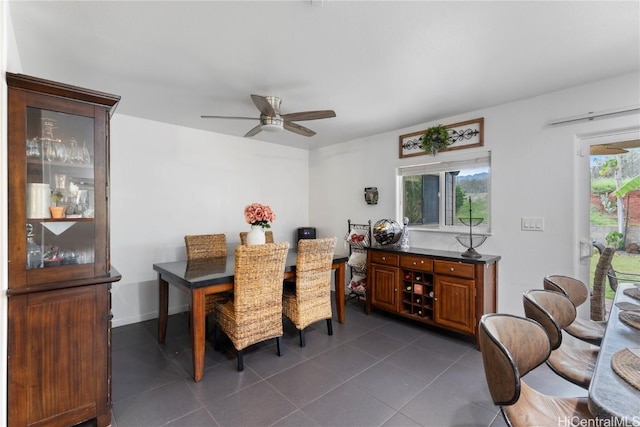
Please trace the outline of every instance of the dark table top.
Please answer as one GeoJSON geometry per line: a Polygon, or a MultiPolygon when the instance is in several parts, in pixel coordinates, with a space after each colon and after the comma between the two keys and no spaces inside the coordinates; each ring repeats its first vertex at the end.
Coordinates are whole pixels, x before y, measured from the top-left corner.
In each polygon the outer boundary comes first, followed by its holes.
{"type": "MultiPolygon", "coordinates": [[[[219,284],[228,283],[233,280],[235,264],[235,254],[231,253],[227,257],[209,258],[200,260],[186,261],[187,260],[159,263],[153,264],[153,269],[159,273],[166,280],[171,283],[178,284],[191,288],[197,288],[219,284]]],[[[297,253],[293,248],[288,253],[285,265],[285,272],[291,271],[295,269],[297,253]]],[[[334,254],[333,263],[344,262],[348,261],[348,254],[334,254]]]]}
{"type": "Polygon", "coordinates": [[[614,417],[623,422],[617,425],[640,425],[640,392],[615,373],[611,365],[611,359],[616,352],[625,348],[640,348],[640,330],[635,329],[621,322],[618,317],[620,310],[615,304],[622,301],[636,304],[640,304],[638,300],[624,294],[623,290],[635,285],[633,284],[619,284],[604,336],[600,348],[595,370],[591,382],[589,390],[589,407],[592,413],[599,418],[610,420],[614,417]]]}

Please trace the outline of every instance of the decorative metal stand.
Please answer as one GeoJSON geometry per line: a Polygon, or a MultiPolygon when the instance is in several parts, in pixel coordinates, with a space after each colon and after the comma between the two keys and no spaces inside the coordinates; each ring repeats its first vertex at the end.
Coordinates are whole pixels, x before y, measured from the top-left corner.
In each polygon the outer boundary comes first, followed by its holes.
{"type": "Polygon", "coordinates": [[[459,243],[468,248],[461,256],[469,258],[479,258],[482,256],[474,249],[480,246],[484,243],[488,236],[486,235],[472,234],[472,227],[479,225],[483,222],[483,218],[473,218],[472,213],[471,198],[469,198],[469,218],[458,218],[463,224],[469,226],[469,233],[467,234],[456,236],[456,239],[459,243]]]}
{"type": "Polygon", "coordinates": [[[364,300],[366,295],[366,288],[367,284],[366,279],[367,273],[366,268],[366,264],[354,264],[351,262],[353,253],[363,254],[361,255],[366,258],[367,249],[371,244],[371,219],[367,223],[360,224],[352,223],[350,219],[348,221],[348,231],[345,239],[349,246],[349,260],[347,264],[350,270],[351,278],[347,287],[350,292],[347,297],[348,300],[354,298],[358,300],[364,300]],[[362,279],[356,282],[353,280],[356,276],[362,279]]]}

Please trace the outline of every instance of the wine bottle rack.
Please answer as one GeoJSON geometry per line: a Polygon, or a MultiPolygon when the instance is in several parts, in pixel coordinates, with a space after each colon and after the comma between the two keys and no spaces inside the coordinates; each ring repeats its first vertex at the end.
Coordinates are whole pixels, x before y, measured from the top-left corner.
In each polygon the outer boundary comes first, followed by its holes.
{"type": "Polygon", "coordinates": [[[404,314],[415,316],[422,319],[423,318],[433,319],[433,299],[434,295],[433,278],[433,274],[406,269],[401,270],[402,278],[402,310],[404,314]]]}

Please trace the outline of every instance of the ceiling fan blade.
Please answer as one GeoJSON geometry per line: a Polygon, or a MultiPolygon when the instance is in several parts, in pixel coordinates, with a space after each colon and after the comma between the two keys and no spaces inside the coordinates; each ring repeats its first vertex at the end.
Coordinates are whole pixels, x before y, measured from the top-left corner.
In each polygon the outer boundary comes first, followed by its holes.
{"type": "Polygon", "coordinates": [[[210,118],[229,119],[249,120],[259,120],[259,118],[253,117],[247,117],[229,116],[225,116],[205,115],[201,115],[201,118],[210,118]]]}
{"type": "Polygon", "coordinates": [[[283,127],[287,130],[304,136],[310,137],[316,134],[316,132],[312,131],[312,130],[300,125],[290,122],[286,121],[283,123],[283,127]]]}
{"type": "Polygon", "coordinates": [[[320,110],[316,111],[309,111],[293,113],[284,114],[280,116],[286,121],[295,121],[312,120],[330,118],[336,117],[336,113],[332,110],[320,110]]]}
{"type": "Polygon", "coordinates": [[[260,112],[265,115],[270,116],[274,116],[277,114],[273,107],[269,102],[266,97],[252,94],[251,97],[254,103],[260,112]]]}
{"type": "Polygon", "coordinates": [[[251,137],[261,132],[261,125],[259,125],[253,128],[244,135],[244,137],[251,137]]]}

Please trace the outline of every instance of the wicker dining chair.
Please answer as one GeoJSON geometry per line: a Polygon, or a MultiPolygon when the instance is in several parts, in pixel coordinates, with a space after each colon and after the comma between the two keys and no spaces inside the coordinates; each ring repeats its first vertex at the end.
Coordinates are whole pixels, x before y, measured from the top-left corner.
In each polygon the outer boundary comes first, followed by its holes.
{"type": "MultiPolygon", "coordinates": [[[[227,257],[226,234],[207,234],[205,235],[185,235],[184,238],[187,256],[188,261],[200,260],[223,257],[227,257]]],[[[211,294],[205,296],[205,315],[213,314],[215,308],[215,304],[225,298],[229,297],[230,293],[224,293],[220,294],[211,294]]]]}
{"type": "Polygon", "coordinates": [[[606,288],[607,274],[611,268],[611,263],[615,252],[612,247],[607,247],[602,250],[595,270],[593,288],[590,303],[590,314],[591,320],[598,321],[606,321],[608,317],[605,300],[606,288]]]}
{"type": "Polygon", "coordinates": [[[499,406],[507,425],[514,427],[547,426],[557,426],[561,420],[570,420],[578,425],[589,425],[596,421],[588,406],[588,399],[584,397],[555,397],[543,394],[526,384],[521,378],[546,361],[550,354],[551,347],[547,334],[540,324],[529,319],[508,314],[494,314],[484,314],[479,323],[479,341],[484,367],[485,374],[492,401],[499,406]]]}
{"type": "Polygon", "coordinates": [[[295,279],[285,281],[282,302],[284,315],[291,320],[299,331],[300,347],[306,347],[304,329],[311,324],[321,320],[326,320],[329,335],[333,335],[332,320],[331,291],[331,281],[332,263],[337,237],[318,239],[302,239],[298,243],[295,279]]]}
{"type": "MultiPolygon", "coordinates": [[[[265,243],[274,243],[273,231],[265,231],[265,243]]],[[[248,232],[240,232],[240,240],[242,245],[246,245],[247,243],[247,236],[248,232]]]]}
{"type": "Polygon", "coordinates": [[[575,307],[569,298],[561,293],[547,290],[535,289],[527,291],[523,294],[523,304],[526,317],[536,321],[544,328],[548,335],[552,351],[546,362],[549,367],[557,374],[563,378],[581,387],[588,389],[594,371],[599,349],[598,348],[582,349],[564,344],[562,338],[562,330],[572,323],[577,315],[575,307]]]}
{"type": "Polygon", "coordinates": [[[282,322],[282,283],[289,243],[283,242],[260,245],[237,245],[235,252],[235,263],[233,299],[225,303],[216,304],[215,318],[216,322],[215,345],[219,347],[219,330],[229,337],[237,351],[237,368],[240,372],[244,369],[243,358],[243,350],[250,345],[276,337],[277,352],[280,357],[283,353],[282,342],[283,329],[282,322]]]}
{"type": "MultiPolygon", "coordinates": [[[[543,280],[543,287],[547,290],[559,292],[565,295],[569,298],[576,308],[580,306],[588,300],[590,291],[587,285],[582,281],[569,276],[557,275],[548,275],[543,280]]],[[[599,346],[602,340],[607,322],[601,322],[577,317],[574,321],[564,329],[571,335],[588,343],[599,346]]]]}

